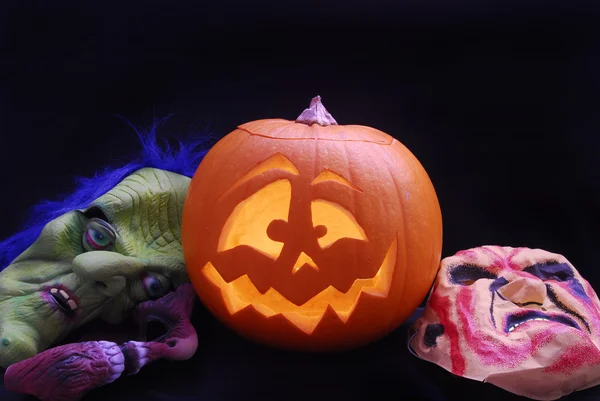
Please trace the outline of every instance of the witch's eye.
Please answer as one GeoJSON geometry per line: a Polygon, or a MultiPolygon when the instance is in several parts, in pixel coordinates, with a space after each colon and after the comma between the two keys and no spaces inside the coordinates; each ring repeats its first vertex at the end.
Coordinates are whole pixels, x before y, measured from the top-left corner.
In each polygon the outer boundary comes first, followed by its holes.
{"type": "Polygon", "coordinates": [[[454,267],[450,271],[450,275],[449,280],[454,284],[466,286],[474,284],[478,280],[483,279],[487,279],[494,280],[498,277],[495,274],[481,267],[473,265],[459,265],[454,267]]]}
{"type": "Polygon", "coordinates": [[[149,274],[142,277],[142,282],[144,290],[149,298],[153,300],[161,297],[165,295],[169,290],[169,286],[165,284],[156,276],[149,274]]]}
{"type": "Polygon", "coordinates": [[[116,232],[106,221],[96,218],[92,218],[88,224],[83,234],[83,246],[86,251],[105,250],[110,250],[114,246],[116,239],[116,232]]]}

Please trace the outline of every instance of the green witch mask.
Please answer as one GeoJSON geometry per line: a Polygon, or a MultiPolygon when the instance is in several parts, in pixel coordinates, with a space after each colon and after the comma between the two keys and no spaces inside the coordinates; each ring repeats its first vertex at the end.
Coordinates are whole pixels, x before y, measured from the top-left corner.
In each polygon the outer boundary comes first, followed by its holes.
{"type": "Polygon", "coordinates": [[[46,349],[75,329],[98,317],[110,323],[117,323],[123,320],[134,306],[144,301],[157,299],[187,280],[181,245],[180,227],[183,204],[190,179],[183,175],[153,168],[143,168],[126,177],[115,187],[91,203],[87,209],[70,211],[48,223],[33,244],[0,273],[0,366],[6,367],[13,363],[29,358],[46,349]]]}
{"type": "MultiPolygon", "coordinates": [[[[188,300],[193,298],[184,284],[189,281],[184,263],[181,241],[181,214],[190,179],[204,155],[209,135],[196,135],[179,142],[179,147],[159,146],[155,134],[162,121],[158,120],[148,132],[138,134],[142,147],[139,157],[119,167],[106,168],[90,178],[79,178],[74,192],[58,201],[44,201],[34,208],[31,219],[25,229],[0,243],[0,367],[23,365],[51,349],[76,329],[97,318],[109,323],[119,323],[130,315],[141,316],[170,315],[167,326],[186,320],[188,300]]],[[[185,350],[188,356],[195,349],[189,345],[185,350]]],[[[71,389],[75,395],[82,390],[75,386],[71,389]]],[[[194,338],[193,329],[189,329],[189,338],[194,338]]],[[[72,352],[82,352],[75,345],[72,352]]],[[[108,376],[94,385],[106,382],[108,376]]],[[[170,353],[180,352],[175,346],[170,353]]],[[[144,344],[133,342],[134,348],[144,344]]],[[[53,360],[43,357],[46,364],[53,360]]]]}

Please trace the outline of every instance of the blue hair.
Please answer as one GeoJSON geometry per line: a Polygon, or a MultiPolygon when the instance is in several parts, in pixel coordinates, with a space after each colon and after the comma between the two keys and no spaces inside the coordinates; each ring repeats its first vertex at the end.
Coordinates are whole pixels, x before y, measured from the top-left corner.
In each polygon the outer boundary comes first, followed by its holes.
{"type": "Polygon", "coordinates": [[[178,146],[174,148],[166,140],[162,145],[157,142],[156,131],[166,119],[156,119],[153,125],[147,132],[140,132],[137,128],[130,124],[136,133],[141,143],[141,154],[120,167],[105,167],[91,177],[78,177],[75,181],[75,190],[70,194],[59,197],[55,200],[43,200],[31,209],[25,223],[20,230],[8,238],[0,242],[0,271],[9,264],[35,241],[46,224],[52,220],[72,210],[86,208],[93,201],[113,188],[126,177],[141,168],[148,167],[164,170],[192,177],[202,159],[207,152],[212,138],[208,133],[197,135],[192,135],[184,140],[178,141],[178,146]]]}

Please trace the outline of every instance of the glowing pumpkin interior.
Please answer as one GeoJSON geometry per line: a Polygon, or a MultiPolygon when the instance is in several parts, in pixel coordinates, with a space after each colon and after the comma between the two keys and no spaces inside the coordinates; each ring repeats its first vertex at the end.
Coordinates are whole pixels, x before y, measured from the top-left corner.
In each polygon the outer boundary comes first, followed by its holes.
{"type": "MultiPolygon", "coordinates": [[[[266,317],[282,314],[298,328],[308,334],[312,333],[328,308],[333,309],[342,321],[346,322],[359,301],[361,292],[385,298],[389,291],[397,254],[397,244],[394,238],[380,267],[373,277],[356,279],[348,291],[342,292],[331,286],[322,291],[305,303],[298,306],[272,287],[262,294],[246,274],[228,283],[210,261],[202,269],[203,274],[221,290],[228,311],[232,315],[250,305],[266,317]]],[[[247,246],[273,260],[277,260],[281,254],[285,240],[279,234],[290,218],[290,207],[293,201],[292,183],[286,178],[276,180],[264,186],[236,205],[223,227],[218,242],[217,252],[224,252],[240,246],[247,246]]],[[[324,199],[312,199],[310,203],[310,220],[305,223],[312,225],[320,248],[324,250],[339,240],[347,238],[363,241],[370,240],[352,212],[341,205],[324,199]]],[[[286,172],[296,177],[300,172],[289,159],[278,153],[254,167],[237,181],[220,198],[225,197],[239,186],[257,176],[274,169],[286,172]]],[[[335,171],[323,170],[311,181],[311,186],[336,183],[359,192],[363,191],[335,171]]],[[[294,275],[303,269],[319,271],[319,267],[307,253],[301,252],[290,269],[294,275]]]]}

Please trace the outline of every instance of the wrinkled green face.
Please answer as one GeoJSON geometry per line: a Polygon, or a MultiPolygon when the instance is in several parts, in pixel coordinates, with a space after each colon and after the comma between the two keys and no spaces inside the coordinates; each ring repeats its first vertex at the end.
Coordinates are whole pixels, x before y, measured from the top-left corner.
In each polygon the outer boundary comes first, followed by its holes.
{"type": "Polygon", "coordinates": [[[98,317],[113,324],[123,320],[134,306],[143,301],[159,298],[179,284],[188,280],[185,268],[181,243],[181,214],[190,178],[158,169],[144,168],[132,174],[84,210],[71,211],[48,223],[36,241],[10,265],[0,273],[0,366],[4,367],[32,356],[46,349],[74,329],[98,317]]]}

